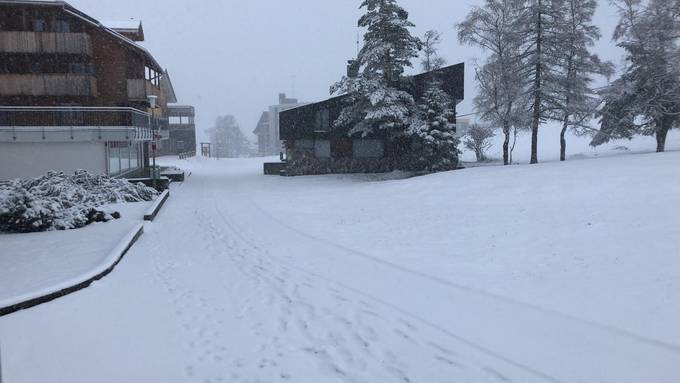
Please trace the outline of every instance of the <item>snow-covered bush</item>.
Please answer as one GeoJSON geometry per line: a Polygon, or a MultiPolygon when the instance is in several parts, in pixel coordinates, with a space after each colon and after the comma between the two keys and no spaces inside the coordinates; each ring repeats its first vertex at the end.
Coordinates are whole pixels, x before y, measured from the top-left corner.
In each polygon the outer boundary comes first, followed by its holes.
{"type": "Polygon", "coordinates": [[[125,180],[90,174],[85,171],[78,171],[73,175],[67,175],[63,173],[51,172],[45,176],[33,179],[15,180],[0,186],[0,231],[25,233],[80,228],[94,222],[104,222],[121,217],[118,213],[110,214],[100,209],[102,205],[125,202],[151,201],[158,195],[156,191],[141,184],[133,184],[125,180]]]}

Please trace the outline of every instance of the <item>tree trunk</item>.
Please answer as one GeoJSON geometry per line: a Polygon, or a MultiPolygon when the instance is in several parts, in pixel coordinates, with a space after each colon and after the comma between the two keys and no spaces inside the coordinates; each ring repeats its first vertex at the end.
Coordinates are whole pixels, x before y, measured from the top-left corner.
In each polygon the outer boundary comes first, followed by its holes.
{"type": "Polygon", "coordinates": [[[563,121],[563,125],[560,136],[560,161],[566,161],[566,145],[567,147],[566,138],[566,134],[569,125],[568,122],[569,117],[567,115],[563,121]]]}
{"type": "Polygon", "coordinates": [[[656,132],[657,148],[657,152],[660,153],[665,152],[665,146],[668,133],[670,129],[671,125],[670,118],[664,117],[656,132]]]}
{"type": "Polygon", "coordinates": [[[510,164],[513,164],[514,162],[513,156],[516,145],[518,133],[518,128],[516,127],[514,127],[513,134],[513,142],[512,146],[510,150],[510,156],[509,160],[510,164]]]}
{"type": "Polygon", "coordinates": [[[505,122],[503,128],[504,137],[503,150],[503,155],[504,165],[507,165],[506,166],[510,164],[509,151],[510,136],[511,132],[510,131],[510,127],[507,122],[505,122]]]}
{"type": "Polygon", "coordinates": [[[533,117],[531,129],[532,131],[531,154],[531,164],[538,164],[538,131],[541,117],[542,95],[542,51],[542,0],[538,0],[537,10],[536,31],[536,59],[534,85],[534,96],[533,117]]]}

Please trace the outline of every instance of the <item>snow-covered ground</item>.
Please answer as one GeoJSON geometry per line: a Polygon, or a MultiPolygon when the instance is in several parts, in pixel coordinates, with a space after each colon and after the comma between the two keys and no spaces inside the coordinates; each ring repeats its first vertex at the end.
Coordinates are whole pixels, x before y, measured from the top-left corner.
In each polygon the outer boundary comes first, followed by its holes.
{"type": "Polygon", "coordinates": [[[95,223],[81,229],[24,234],[0,234],[0,307],[5,307],[42,295],[59,290],[58,287],[69,281],[78,281],[74,285],[86,279],[81,277],[101,265],[110,253],[131,230],[142,221],[144,212],[153,202],[110,204],[103,209],[122,213],[120,219],[104,223],[95,223]]]}
{"type": "Polygon", "coordinates": [[[193,173],[188,182],[174,189],[168,204],[114,273],[91,288],[37,308],[0,318],[0,342],[4,379],[13,382],[57,381],[260,382],[677,382],[680,377],[680,262],[680,151],[663,154],[630,155],[527,166],[479,168],[409,179],[387,180],[382,176],[262,177],[261,160],[191,160],[177,163],[193,173]]]}

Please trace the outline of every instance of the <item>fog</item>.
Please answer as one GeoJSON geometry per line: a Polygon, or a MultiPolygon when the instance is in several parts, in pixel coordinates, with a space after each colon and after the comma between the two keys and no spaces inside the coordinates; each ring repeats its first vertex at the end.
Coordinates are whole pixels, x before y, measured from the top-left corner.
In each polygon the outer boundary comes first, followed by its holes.
{"type": "MultiPolygon", "coordinates": [[[[280,91],[305,101],[317,101],[329,97],[329,86],[344,74],[347,60],[356,56],[358,30],[356,26],[360,13],[358,0],[291,0],[287,1],[265,0],[192,0],[143,0],[70,0],[71,4],[101,21],[139,19],[143,22],[146,40],[143,44],[169,72],[180,103],[194,105],[197,110],[197,132],[199,140],[206,140],[204,131],[212,126],[218,115],[234,114],[245,132],[253,140],[252,133],[262,111],[275,102],[280,91]]],[[[471,101],[475,94],[474,63],[484,57],[482,51],[458,44],[455,24],[463,20],[472,6],[482,4],[483,0],[401,0],[400,4],[410,12],[410,18],[416,25],[414,33],[420,36],[429,29],[436,29],[443,33],[442,55],[450,64],[466,62],[466,100],[459,108],[459,114],[474,113],[471,101]]],[[[601,1],[595,22],[602,28],[603,36],[596,49],[603,58],[619,63],[621,52],[610,40],[617,18],[615,9],[606,1],[601,1]]],[[[413,74],[418,71],[418,63],[414,62],[413,74]]]]}

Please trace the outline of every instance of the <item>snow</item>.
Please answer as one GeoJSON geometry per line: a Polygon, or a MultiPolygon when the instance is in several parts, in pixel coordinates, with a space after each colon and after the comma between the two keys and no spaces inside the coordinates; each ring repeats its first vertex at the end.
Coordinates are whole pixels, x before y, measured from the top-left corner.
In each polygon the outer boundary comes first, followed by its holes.
{"type": "Polygon", "coordinates": [[[141,24],[141,20],[132,18],[125,20],[111,20],[103,21],[102,24],[109,28],[114,29],[124,29],[137,30],[141,24]]]}
{"type": "Polygon", "coordinates": [[[262,159],[162,161],[194,173],[189,181],[174,189],[172,199],[113,274],[85,290],[31,310],[0,318],[4,378],[11,382],[60,381],[268,382],[273,381],[314,382],[677,382],[680,370],[680,235],[678,196],[680,192],[680,153],[625,155],[530,166],[484,167],[414,178],[400,174],[372,176],[262,177],[262,159]]]}
{"type": "Polygon", "coordinates": [[[108,267],[112,263],[107,261],[112,252],[125,236],[142,221],[143,213],[153,202],[134,203],[107,205],[102,209],[121,212],[121,219],[103,223],[96,223],[81,229],[74,230],[24,234],[0,234],[2,249],[0,253],[0,307],[6,307],[57,291],[66,287],[70,287],[88,279],[93,271],[104,265],[108,267]]]}

